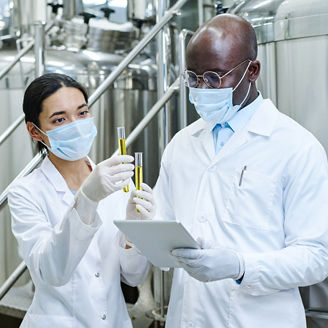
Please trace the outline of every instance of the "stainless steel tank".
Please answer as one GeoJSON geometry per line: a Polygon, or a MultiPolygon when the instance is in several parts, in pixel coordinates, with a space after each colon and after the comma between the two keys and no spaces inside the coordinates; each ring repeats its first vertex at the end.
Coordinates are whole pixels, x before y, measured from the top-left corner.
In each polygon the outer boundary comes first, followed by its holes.
{"type": "MultiPolygon", "coordinates": [[[[328,132],[327,128],[328,120],[328,63],[327,59],[328,39],[328,2],[320,0],[265,0],[237,1],[229,11],[245,18],[253,25],[258,38],[259,52],[258,57],[262,64],[260,77],[258,81],[258,86],[264,96],[272,99],[280,111],[287,114],[313,133],[328,151],[328,132]]],[[[305,308],[315,311],[323,311],[328,313],[328,280],[319,284],[301,289],[303,301],[305,308]]],[[[308,317],[308,327],[315,328],[328,327],[328,320],[308,317]]]]}

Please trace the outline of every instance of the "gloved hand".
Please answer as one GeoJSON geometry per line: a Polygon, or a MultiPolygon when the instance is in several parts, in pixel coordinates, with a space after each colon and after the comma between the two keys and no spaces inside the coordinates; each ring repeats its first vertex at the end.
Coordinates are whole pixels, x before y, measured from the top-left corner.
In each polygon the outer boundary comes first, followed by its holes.
{"type": "Polygon", "coordinates": [[[84,182],[81,187],[82,192],[92,201],[98,202],[112,193],[121,189],[129,184],[129,180],[133,175],[134,165],[130,164],[135,159],[131,156],[127,155],[115,155],[110,158],[105,160],[97,165],[95,168],[84,182]]]}
{"type": "Polygon", "coordinates": [[[126,220],[141,219],[151,219],[154,217],[156,210],[153,194],[153,190],[146,184],[142,182],[141,187],[144,190],[132,190],[128,202],[126,210],[126,220]],[[138,209],[139,213],[135,210],[138,209]]]}
{"type": "Polygon", "coordinates": [[[230,278],[237,280],[244,274],[244,262],[241,255],[229,249],[216,246],[215,248],[191,249],[176,249],[171,252],[181,267],[185,269],[190,276],[200,281],[206,282],[230,278]]]}

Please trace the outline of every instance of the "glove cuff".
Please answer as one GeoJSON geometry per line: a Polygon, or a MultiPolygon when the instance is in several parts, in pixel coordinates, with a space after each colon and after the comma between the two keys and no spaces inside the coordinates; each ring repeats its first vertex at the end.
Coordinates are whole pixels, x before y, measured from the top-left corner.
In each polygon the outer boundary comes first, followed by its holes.
{"type": "Polygon", "coordinates": [[[75,197],[75,202],[74,207],[79,215],[81,219],[84,223],[88,225],[92,225],[94,223],[96,215],[96,211],[98,204],[98,202],[96,202],[88,198],[82,190],[81,187],[76,194],[75,197]]]}
{"type": "Polygon", "coordinates": [[[243,276],[245,272],[245,262],[242,255],[240,253],[236,252],[234,252],[238,259],[239,263],[239,272],[237,276],[238,277],[234,277],[235,280],[240,280],[243,276]]]}

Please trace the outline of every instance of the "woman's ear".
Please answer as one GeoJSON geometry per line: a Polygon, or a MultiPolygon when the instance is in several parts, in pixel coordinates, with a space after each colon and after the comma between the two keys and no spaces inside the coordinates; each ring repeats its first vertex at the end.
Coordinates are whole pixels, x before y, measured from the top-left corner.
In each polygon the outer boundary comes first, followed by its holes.
{"type": "Polygon", "coordinates": [[[28,121],[26,124],[27,130],[29,134],[32,138],[33,140],[37,141],[41,141],[43,140],[41,132],[37,129],[33,123],[28,121]]]}

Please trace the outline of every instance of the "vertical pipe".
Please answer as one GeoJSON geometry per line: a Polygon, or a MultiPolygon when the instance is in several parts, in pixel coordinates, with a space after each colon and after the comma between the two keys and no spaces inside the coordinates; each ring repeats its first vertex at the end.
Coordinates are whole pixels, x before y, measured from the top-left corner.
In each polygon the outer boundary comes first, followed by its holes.
{"type": "MultiPolygon", "coordinates": [[[[166,41],[165,28],[163,28],[159,33],[157,39],[157,47],[158,51],[157,56],[157,66],[158,70],[157,75],[157,86],[158,100],[163,96],[167,89],[168,84],[167,67],[167,60],[168,56],[167,51],[167,45],[166,41]]],[[[163,126],[162,127],[159,132],[159,157],[163,154],[165,146],[168,142],[168,109],[166,104],[163,110],[159,115],[159,126],[163,126]]],[[[164,272],[160,270],[160,312],[160,316],[164,319],[165,312],[165,308],[164,291],[165,287],[164,282],[164,272]]],[[[156,18],[157,24],[165,14],[165,10],[167,9],[167,0],[157,0],[157,5],[156,18]]],[[[160,321],[160,326],[162,326],[164,322],[160,321]]]]}
{"type": "Polygon", "coordinates": [[[39,77],[40,76],[44,73],[45,65],[44,51],[45,47],[45,25],[42,21],[37,21],[33,23],[35,30],[35,42],[34,46],[35,62],[35,77],[39,77]]]}
{"type": "Polygon", "coordinates": [[[201,26],[203,24],[204,20],[204,11],[203,0],[198,0],[198,26],[201,26]]]}

